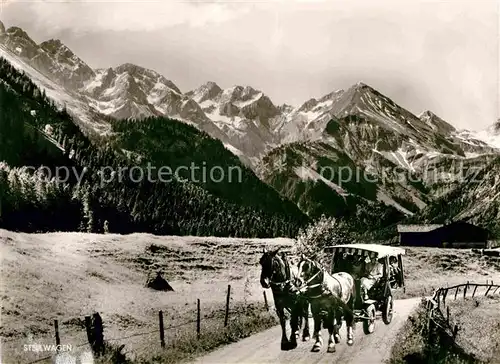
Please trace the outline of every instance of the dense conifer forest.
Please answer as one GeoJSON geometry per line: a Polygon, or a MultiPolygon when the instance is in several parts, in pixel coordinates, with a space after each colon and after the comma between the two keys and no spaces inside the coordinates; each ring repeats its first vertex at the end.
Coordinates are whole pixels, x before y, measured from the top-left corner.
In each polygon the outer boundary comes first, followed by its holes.
{"type": "Polygon", "coordinates": [[[30,232],[41,231],[73,231],[130,233],[139,231],[160,234],[180,234],[251,237],[295,236],[299,228],[310,220],[292,203],[284,199],[273,189],[262,182],[218,141],[190,126],[177,121],[164,118],[152,118],[140,121],[128,120],[113,122],[113,136],[90,141],[74,123],[69,114],[52,103],[29,78],[12,67],[7,61],[0,59],[0,228],[30,232]],[[184,165],[190,167],[191,163],[207,167],[220,166],[225,170],[237,166],[241,171],[241,179],[199,182],[180,180],[165,181],[142,179],[138,181],[130,178],[114,179],[104,184],[98,172],[105,166],[115,171],[130,166],[145,166],[149,164],[157,167],[166,166],[172,169],[184,165]],[[57,167],[64,166],[74,172],[68,181],[47,180],[48,170],[34,167],[50,168],[53,177],[57,167]],[[64,153],[42,132],[47,124],[51,126],[51,136],[63,147],[64,153]]]}
{"type": "MultiPolygon", "coordinates": [[[[300,228],[305,226],[312,220],[292,202],[262,181],[218,140],[188,124],[163,117],[152,117],[141,120],[109,120],[113,132],[107,136],[97,136],[81,130],[63,107],[54,104],[27,76],[19,72],[6,61],[0,58],[0,228],[29,232],[46,231],[72,231],[130,233],[135,232],[148,232],[158,234],[257,237],[295,236],[300,228]],[[54,176],[58,167],[64,167],[70,172],[69,177],[62,182],[48,176],[54,176]],[[169,169],[168,181],[160,179],[158,173],[162,167],[169,169]],[[43,132],[50,125],[50,136],[43,132]],[[210,178],[210,171],[215,169],[217,173],[210,178]],[[171,173],[177,169],[177,179],[171,173]],[[190,166],[196,166],[194,175],[190,166]]],[[[343,219],[351,231],[371,238],[385,239],[394,235],[396,224],[404,218],[400,211],[382,204],[358,201],[355,205],[339,214],[338,206],[331,206],[337,217],[343,219]]],[[[302,208],[309,206],[307,201],[302,201],[302,208]]]]}

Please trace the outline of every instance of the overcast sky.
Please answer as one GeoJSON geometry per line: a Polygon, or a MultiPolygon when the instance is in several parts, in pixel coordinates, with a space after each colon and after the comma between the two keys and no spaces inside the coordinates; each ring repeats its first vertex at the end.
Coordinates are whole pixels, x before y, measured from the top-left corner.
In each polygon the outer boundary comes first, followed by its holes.
{"type": "Polygon", "coordinates": [[[499,21],[498,0],[445,0],[433,1],[413,0],[263,1],[242,2],[234,1],[215,2],[133,1],[25,1],[7,0],[0,17],[7,27],[14,25],[23,27],[37,43],[52,38],[59,38],[92,67],[108,67],[130,62],[158,71],[171,80],[184,92],[212,80],[224,88],[236,85],[250,85],[263,91],[277,104],[286,103],[298,105],[312,97],[319,97],[331,91],[347,87],[359,81],[367,83],[416,114],[429,109],[460,128],[481,129],[493,123],[500,114],[499,78],[499,21]]]}

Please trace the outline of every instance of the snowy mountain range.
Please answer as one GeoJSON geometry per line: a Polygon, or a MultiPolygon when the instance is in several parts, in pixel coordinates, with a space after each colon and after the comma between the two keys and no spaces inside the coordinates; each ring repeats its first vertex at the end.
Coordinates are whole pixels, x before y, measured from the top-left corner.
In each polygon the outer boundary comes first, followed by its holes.
{"type": "Polygon", "coordinates": [[[110,132],[113,119],[135,118],[140,119],[151,116],[168,116],[190,124],[218,139],[264,180],[299,205],[311,191],[306,185],[320,183],[339,199],[346,201],[346,195],[373,201],[383,201],[408,215],[425,207],[429,200],[429,189],[438,182],[448,181],[458,173],[456,164],[467,167],[488,164],[489,156],[499,154],[500,132],[497,126],[481,132],[458,130],[429,110],[417,116],[366,84],[360,82],[345,90],[336,90],[317,99],[313,98],[298,106],[277,105],[263,92],[248,86],[234,86],[223,90],[214,82],[207,82],[194,90],[182,92],[173,81],[154,71],[128,63],[113,68],[93,69],[61,42],[53,39],[37,44],[19,27],[5,28],[0,21],[0,56],[25,73],[44,90],[48,96],[74,116],[75,120],[84,131],[104,135],[110,132]],[[346,165],[380,179],[376,183],[366,182],[367,189],[360,188],[359,181],[342,186],[320,174],[322,167],[338,168],[346,165]],[[423,185],[394,177],[404,175],[418,175],[423,185]],[[380,180],[389,168],[392,175],[388,183],[380,180]]]}

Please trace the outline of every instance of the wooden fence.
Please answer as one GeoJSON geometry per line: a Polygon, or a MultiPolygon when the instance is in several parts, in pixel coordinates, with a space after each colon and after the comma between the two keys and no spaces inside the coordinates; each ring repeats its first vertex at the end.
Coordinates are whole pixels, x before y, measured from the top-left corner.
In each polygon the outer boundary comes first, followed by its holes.
{"type": "Polygon", "coordinates": [[[450,322],[450,309],[447,305],[447,300],[465,299],[467,297],[487,296],[489,294],[493,294],[500,293],[500,285],[496,285],[493,281],[488,281],[485,283],[473,283],[469,282],[453,286],[440,288],[436,290],[432,298],[428,302],[427,310],[428,314],[428,323],[427,325],[430,333],[430,326],[434,325],[440,329],[445,333],[449,334],[454,341],[459,330],[458,325],[452,326],[450,322]],[[483,288],[483,292],[479,291],[483,288]]]}
{"type": "MultiPolygon", "coordinates": [[[[231,308],[231,285],[228,285],[225,297],[225,305],[224,309],[213,311],[203,317],[202,318],[201,299],[196,299],[196,312],[193,316],[196,318],[175,325],[165,326],[164,310],[158,310],[158,325],[156,329],[146,332],[131,334],[126,336],[114,338],[105,337],[103,319],[97,311],[91,316],[85,316],[84,321],[87,340],[73,347],[75,348],[90,347],[96,356],[103,354],[105,349],[105,342],[110,342],[148,335],[158,334],[159,347],[163,348],[167,348],[167,340],[165,334],[168,331],[174,331],[185,326],[192,325],[196,327],[196,335],[200,340],[204,321],[213,320],[220,320],[226,328],[230,322],[230,317],[236,318],[245,314],[247,307],[231,308]]],[[[61,345],[61,334],[59,328],[59,320],[55,318],[53,329],[54,334],[53,339],[57,348],[61,345]]],[[[265,290],[263,293],[264,301],[262,306],[257,305],[257,309],[267,312],[271,310],[265,290]]],[[[53,356],[47,356],[28,362],[31,364],[50,360],[53,356]]],[[[20,341],[18,338],[11,340],[2,340],[2,343],[6,343],[20,341]]]]}
{"type": "Polygon", "coordinates": [[[459,293],[461,297],[466,298],[468,292],[470,297],[475,297],[478,288],[482,287],[486,290],[483,296],[487,296],[490,292],[493,294],[497,293],[500,289],[500,285],[496,285],[492,282],[488,281],[484,284],[485,283],[472,283],[468,281],[467,283],[457,285],[448,287],[444,287],[437,289],[432,298],[430,302],[440,308],[441,304],[446,307],[446,300],[448,296],[449,292],[451,292],[455,301],[459,293]]]}

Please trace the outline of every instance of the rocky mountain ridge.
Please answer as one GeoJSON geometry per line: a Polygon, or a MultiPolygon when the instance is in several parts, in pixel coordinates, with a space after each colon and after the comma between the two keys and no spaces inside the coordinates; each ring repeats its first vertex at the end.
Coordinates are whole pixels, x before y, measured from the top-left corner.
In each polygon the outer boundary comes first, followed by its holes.
{"type": "Polygon", "coordinates": [[[425,207],[429,198],[429,191],[435,185],[449,182],[471,166],[483,166],[487,164],[487,157],[499,153],[495,143],[481,134],[457,129],[431,111],[426,111],[417,116],[365,83],[360,82],[345,90],[333,91],[319,98],[311,98],[299,106],[275,105],[265,93],[250,86],[235,86],[224,89],[212,81],[184,93],[172,81],[155,71],[128,63],[105,69],[92,69],[59,40],[51,40],[37,44],[21,29],[15,26],[7,29],[0,23],[0,55],[25,72],[46,91],[48,96],[69,110],[81,126],[102,134],[110,131],[109,123],[114,119],[142,119],[152,116],[165,116],[186,122],[222,141],[229,150],[260,175],[262,179],[300,205],[300,201],[318,198],[310,195],[308,184],[326,186],[340,201],[351,195],[369,201],[386,203],[406,214],[411,214],[425,207]],[[343,181],[344,187],[332,179],[338,177],[338,168],[350,166],[352,172],[361,172],[367,175],[360,181],[343,181]],[[337,171],[337,175],[325,179],[320,168],[337,171]],[[371,186],[369,192],[361,190],[359,185],[371,186]],[[371,178],[376,178],[376,182],[366,182],[371,178]]]}

